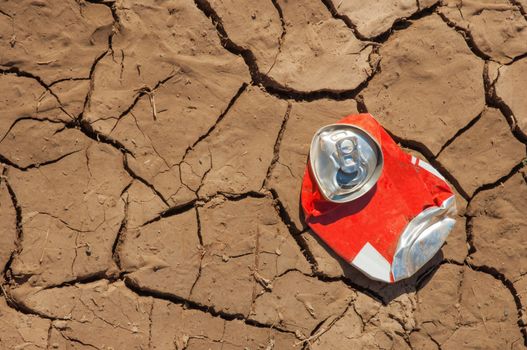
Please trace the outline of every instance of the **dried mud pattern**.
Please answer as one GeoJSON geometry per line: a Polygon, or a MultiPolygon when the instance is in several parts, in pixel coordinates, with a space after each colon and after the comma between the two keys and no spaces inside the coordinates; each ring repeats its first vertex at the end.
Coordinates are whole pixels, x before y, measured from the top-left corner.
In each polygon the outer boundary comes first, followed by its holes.
{"type": "Polygon", "coordinates": [[[117,11],[121,13],[120,30],[114,37],[113,44],[114,55],[109,54],[99,62],[95,70],[94,87],[85,116],[91,128],[119,142],[130,152],[127,156],[127,165],[135,176],[154,189],[168,206],[181,205],[195,199],[195,192],[181,182],[180,166],[186,154],[201,138],[206,136],[244,89],[248,74],[241,58],[231,54],[221,47],[216,32],[208,20],[193,4],[180,1],[173,4],[155,5],[132,4],[124,3],[117,11]],[[130,39],[140,32],[144,33],[139,41],[130,39]],[[116,52],[122,52],[117,60],[116,52]],[[159,45],[166,40],[169,44],[159,45]]]}
{"type": "Polygon", "coordinates": [[[384,308],[381,303],[361,294],[357,294],[355,299],[345,313],[336,320],[327,320],[319,329],[320,336],[309,345],[311,349],[340,349],[344,348],[375,349],[412,349],[405,338],[406,332],[416,326],[412,314],[415,307],[415,295],[404,296],[384,308]]]}
{"type": "Polygon", "coordinates": [[[158,218],[162,213],[169,209],[165,202],[158,196],[154,190],[146,185],[142,181],[134,180],[126,192],[127,211],[126,226],[127,229],[134,229],[139,227],[146,223],[158,218]]]}
{"type": "MultiPolygon", "coordinates": [[[[122,154],[106,144],[90,142],[85,149],[74,152],[70,151],[59,161],[49,164],[44,167],[26,170],[9,169],[8,178],[18,201],[22,215],[21,225],[23,233],[20,252],[15,258],[11,267],[13,275],[18,279],[27,280],[33,285],[55,285],[81,278],[102,274],[113,267],[112,247],[124,217],[124,201],[120,198],[123,190],[131,180],[122,167],[122,154]]],[[[43,147],[49,146],[51,155],[54,149],[52,142],[42,142],[43,147]]],[[[69,146],[75,147],[74,139],[70,139],[69,146]]]]}
{"type": "Polygon", "coordinates": [[[279,54],[282,34],[282,25],[279,13],[271,0],[265,0],[252,3],[249,9],[246,2],[238,0],[212,0],[207,3],[202,0],[197,1],[211,7],[217,13],[230,40],[244,50],[249,50],[254,57],[255,64],[262,73],[267,73],[274,65],[277,55],[279,54]]]}
{"type": "Polygon", "coordinates": [[[60,102],[52,95],[40,84],[36,80],[26,77],[20,77],[13,74],[2,74],[0,77],[0,87],[3,92],[0,98],[0,102],[2,107],[2,118],[0,118],[0,140],[3,140],[11,129],[20,121],[25,119],[46,120],[57,122],[68,122],[72,120],[70,116],[62,110],[60,102]]]}
{"type": "Polygon", "coordinates": [[[71,348],[122,349],[149,349],[149,334],[151,325],[152,299],[140,297],[124,287],[123,282],[110,283],[104,279],[94,283],[39,290],[26,290],[22,288],[16,291],[12,296],[29,310],[52,320],[51,337],[49,341],[51,348],[67,349],[71,348]]]}
{"type": "Polygon", "coordinates": [[[302,91],[314,91],[318,90],[337,91],[351,90],[356,88],[372,74],[372,69],[369,63],[369,57],[372,52],[372,46],[357,39],[343,22],[333,18],[322,2],[315,0],[308,0],[302,7],[298,7],[294,1],[276,1],[283,12],[285,24],[285,33],[280,52],[272,69],[268,72],[267,76],[287,89],[302,91]]]}
{"type": "Polygon", "coordinates": [[[86,78],[87,79],[71,79],[59,81],[49,86],[50,91],[60,100],[61,106],[65,113],[66,113],[73,118],[80,118],[84,110],[87,97],[90,90],[90,79],[86,78]]]}
{"type": "Polygon", "coordinates": [[[46,121],[40,121],[32,119],[22,119],[13,125],[0,144],[0,153],[7,159],[21,168],[25,169],[60,160],[62,158],[85,149],[90,140],[85,137],[81,132],[75,129],[66,129],[62,123],[57,123],[46,121]]]}
{"type": "Polygon", "coordinates": [[[47,348],[48,344],[48,330],[50,327],[50,321],[36,316],[23,314],[14,310],[8,306],[4,298],[0,298],[0,346],[4,349],[23,349],[34,350],[47,348]]]}
{"type": "Polygon", "coordinates": [[[415,316],[419,332],[431,338],[434,343],[442,349],[475,348],[493,349],[502,347],[516,349],[523,348],[522,337],[517,325],[517,312],[514,300],[510,293],[500,281],[488,274],[471,270],[470,268],[456,265],[443,265],[424,288],[418,294],[418,301],[415,316]]]}
{"type": "Polygon", "coordinates": [[[164,349],[176,347],[176,349],[233,349],[264,349],[268,348],[285,349],[293,348],[297,340],[293,334],[284,333],[271,329],[252,327],[239,320],[228,321],[197,310],[186,310],[181,306],[164,301],[154,300],[152,311],[151,349],[164,349]],[[172,325],[167,332],[166,324],[172,325]]]}
{"type": "Polygon", "coordinates": [[[95,4],[70,0],[59,2],[28,1],[4,1],[0,6],[0,10],[4,15],[0,16],[0,32],[2,36],[0,43],[0,66],[5,69],[13,68],[28,72],[41,78],[45,83],[50,84],[60,79],[77,78],[88,78],[91,67],[95,59],[107,51],[109,37],[112,31],[113,18],[109,8],[101,4],[95,4]],[[49,22],[49,18],[54,18],[53,22],[49,22]]]}
{"type": "Polygon", "coordinates": [[[0,308],[0,348],[42,349],[310,349],[373,348],[390,349],[520,348],[525,344],[527,288],[522,245],[525,138],[523,91],[525,1],[463,2],[425,0],[398,4],[316,1],[261,1],[249,10],[236,0],[149,2],[125,1],[86,3],[45,4],[38,1],[0,4],[0,26],[7,51],[1,49],[0,188],[0,261],[3,265],[0,308]],[[300,188],[311,138],[316,129],[358,110],[376,115],[407,151],[436,166],[459,191],[457,224],[440,253],[415,276],[392,286],[370,280],[334,254],[304,226],[299,204],[300,188]],[[359,4],[362,13],[345,9],[359,4]],[[54,62],[39,61],[53,53],[54,62]]]}
{"type": "Polygon", "coordinates": [[[525,102],[527,98],[527,93],[524,88],[525,76],[527,76],[527,59],[522,59],[510,65],[501,67],[499,69],[499,76],[495,86],[496,96],[507,105],[511,112],[520,130],[525,134],[527,134],[527,105],[525,102]]]}
{"type": "Polygon", "coordinates": [[[441,7],[439,9],[440,13],[456,26],[469,33],[470,38],[472,39],[477,49],[495,61],[502,63],[508,63],[517,57],[527,53],[527,20],[520,11],[512,2],[504,0],[469,1],[459,0],[444,0],[441,7]]]}
{"type": "Polygon", "coordinates": [[[498,109],[491,108],[484,111],[478,121],[469,129],[443,150],[437,159],[458,181],[466,193],[472,196],[475,190],[483,185],[494,183],[506,174],[526,157],[525,145],[515,139],[505,118],[498,109]],[[488,166],[490,161],[493,166],[488,166]]]}
{"type": "Polygon", "coordinates": [[[471,263],[478,266],[484,265],[495,269],[512,281],[516,280],[527,272],[527,266],[525,262],[527,258],[523,247],[527,222],[524,210],[526,206],[527,185],[521,173],[517,173],[500,186],[488,191],[484,191],[475,196],[469,207],[469,215],[474,216],[472,220],[472,232],[475,251],[471,256],[471,263]]]}
{"type": "MultiPolygon", "coordinates": [[[[92,283],[39,291],[17,296],[27,308],[52,320],[48,343],[50,348],[67,349],[165,349],[169,348],[182,349],[263,349],[270,345],[279,348],[293,348],[297,340],[293,334],[251,326],[239,320],[226,320],[199,310],[186,309],[183,305],[175,304],[167,301],[138,296],[125,287],[122,282],[110,283],[106,280],[92,283]],[[61,303],[57,303],[54,297],[61,297],[61,303]]],[[[44,348],[48,331],[47,327],[39,327],[44,330],[44,348]]],[[[49,320],[40,320],[46,322],[49,326],[49,320]]]]}
{"type": "Polygon", "coordinates": [[[180,166],[182,183],[189,189],[197,193],[198,197],[209,197],[217,193],[239,194],[249,192],[257,192],[261,189],[271,163],[273,159],[273,148],[288,115],[288,106],[287,102],[275,98],[256,87],[251,87],[236,100],[225,116],[205,138],[191,149],[185,156],[180,166]]]}
{"type": "Polygon", "coordinates": [[[312,277],[306,276],[298,271],[291,271],[277,279],[273,286],[273,291],[264,293],[255,300],[253,311],[249,318],[265,324],[277,325],[306,337],[320,322],[339,316],[346,308],[352,299],[354,293],[341,282],[323,282],[312,277]]]}
{"type": "Polygon", "coordinates": [[[357,113],[357,106],[355,100],[341,101],[335,101],[324,99],[311,102],[296,102],[292,104],[287,123],[281,141],[277,160],[270,175],[267,187],[275,192],[293,224],[296,232],[306,228],[299,204],[302,179],[304,174],[309,152],[309,146],[313,135],[321,126],[333,123],[350,114],[357,113]]]}
{"type": "Polygon", "coordinates": [[[198,225],[195,210],[190,210],[183,213],[165,218],[135,229],[127,229],[122,237],[123,241],[118,250],[120,264],[123,270],[130,272],[127,276],[134,284],[143,289],[153,290],[178,296],[182,298],[188,299],[192,288],[199,274],[202,251],[198,235],[198,225]]]}
{"type": "Polygon", "coordinates": [[[379,52],[382,58],[380,64],[381,72],[375,75],[363,93],[364,101],[369,112],[376,116],[383,126],[399,137],[417,142],[426,146],[432,153],[437,154],[443,145],[482,111],[484,106],[483,73],[483,61],[474,56],[460,35],[450,28],[436,15],[431,15],[418,21],[406,29],[391,36],[379,52]]]}
{"type": "MultiPolygon", "coordinates": [[[[197,8],[193,2],[181,0],[172,2],[136,1],[120,1],[116,6],[116,13],[119,19],[117,31],[112,40],[112,49],[98,63],[95,69],[91,93],[85,118],[94,128],[103,133],[109,133],[115,126],[123,114],[129,110],[138,96],[146,94],[145,100],[150,112],[139,118],[159,119],[159,122],[174,122],[185,117],[213,118],[218,116],[238,90],[242,82],[248,80],[248,73],[242,59],[223,49],[214,27],[203,13],[197,8]],[[170,79],[171,83],[160,94],[169,94],[171,99],[175,95],[179,103],[169,109],[166,105],[167,96],[163,101],[158,95],[156,90],[170,79]],[[156,107],[156,103],[166,102],[156,107]],[[156,109],[160,115],[156,118],[156,109]]],[[[206,125],[211,119],[205,119],[200,125],[206,125]]],[[[155,128],[155,124],[143,121],[152,127],[155,128]]]]}
{"type": "Polygon", "coordinates": [[[343,16],[355,26],[355,29],[362,37],[371,39],[391,29],[395,21],[409,16],[418,11],[418,3],[414,0],[404,0],[395,2],[387,0],[377,0],[373,1],[361,0],[351,0],[335,1],[331,0],[334,7],[338,14],[343,16]]]}
{"type": "Polygon", "coordinates": [[[296,270],[306,273],[310,273],[310,268],[297,245],[278,216],[270,199],[249,197],[238,201],[228,201],[218,198],[200,208],[164,218],[133,230],[128,230],[123,236],[123,241],[118,250],[122,269],[132,272],[126,276],[132,284],[141,290],[154,291],[179,298],[190,300],[201,305],[208,305],[216,310],[230,314],[246,316],[250,313],[253,301],[264,290],[272,291],[274,279],[291,270],[296,270]]]}
{"type": "MultiPolygon", "coordinates": [[[[155,99],[146,95],[142,97],[130,112],[121,118],[109,130],[100,130],[105,134],[124,145],[131,154],[127,154],[127,164],[133,173],[147,184],[155,189],[167,205],[174,206],[189,202],[195,198],[195,191],[185,183],[181,172],[188,163],[186,159],[187,154],[201,138],[207,136],[217,121],[223,117],[222,110],[228,108],[228,102],[232,97],[235,102],[233,109],[237,109],[236,99],[238,90],[243,87],[239,85],[231,85],[230,95],[221,102],[214,92],[209,99],[203,97],[203,92],[206,87],[198,82],[192,83],[179,79],[172,78],[155,91],[155,99]],[[185,86],[194,85],[191,92],[185,93],[185,86]],[[153,116],[154,107],[159,112],[157,117],[153,116]],[[176,124],[178,129],[173,129],[176,124]]],[[[218,90],[221,85],[224,91],[228,87],[220,79],[216,82],[218,90]]],[[[209,166],[212,160],[208,159],[206,163],[197,165],[198,167],[209,166]]]]}
{"type": "MultiPolygon", "coordinates": [[[[295,270],[305,273],[311,272],[310,267],[300,250],[276,212],[270,199],[266,198],[248,198],[238,201],[224,201],[220,199],[209,203],[202,208],[198,208],[203,249],[200,273],[190,297],[192,300],[204,305],[212,305],[217,310],[246,317],[250,314],[259,295],[265,291],[274,293],[275,281],[290,270],[295,270]]],[[[258,319],[262,323],[279,325],[278,319],[268,323],[258,319]]]]}

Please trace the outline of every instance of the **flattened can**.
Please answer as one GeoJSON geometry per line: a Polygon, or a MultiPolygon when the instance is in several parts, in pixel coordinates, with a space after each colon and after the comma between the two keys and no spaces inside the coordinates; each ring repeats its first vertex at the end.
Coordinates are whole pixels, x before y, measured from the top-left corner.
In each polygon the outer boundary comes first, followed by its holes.
{"type": "Polygon", "coordinates": [[[404,152],[370,114],[359,114],[346,117],[337,123],[323,127],[316,132],[311,143],[310,154],[302,185],[301,201],[307,224],[324,242],[345,260],[373,279],[392,283],[412,276],[439,251],[455,223],[456,204],[453,192],[441,174],[429,164],[404,152]]]}

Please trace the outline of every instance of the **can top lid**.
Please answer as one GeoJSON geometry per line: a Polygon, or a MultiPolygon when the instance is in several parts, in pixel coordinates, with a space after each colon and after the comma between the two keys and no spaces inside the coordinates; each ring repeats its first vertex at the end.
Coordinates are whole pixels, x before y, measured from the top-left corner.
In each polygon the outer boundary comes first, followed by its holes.
{"type": "Polygon", "coordinates": [[[314,135],[310,149],[310,159],[311,169],[317,183],[323,195],[327,200],[338,203],[348,202],[358,198],[368,192],[375,184],[381,175],[383,164],[383,157],[380,145],[369,133],[357,126],[349,124],[332,124],[320,128],[314,135]]]}

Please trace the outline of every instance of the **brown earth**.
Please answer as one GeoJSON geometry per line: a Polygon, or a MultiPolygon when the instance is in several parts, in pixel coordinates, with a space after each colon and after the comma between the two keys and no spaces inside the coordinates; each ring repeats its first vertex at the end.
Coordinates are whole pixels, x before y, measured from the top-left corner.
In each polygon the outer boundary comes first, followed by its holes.
{"type": "Polygon", "coordinates": [[[527,345],[527,211],[527,173],[525,169],[527,132],[527,0],[420,0],[416,1],[312,0],[305,1],[265,0],[249,4],[240,0],[173,0],[169,1],[105,0],[48,2],[7,0],[0,2],[0,262],[2,269],[0,304],[0,349],[452,349],[521,349],[527,345]],[[440,252],[413,278],[391,285],[372,281],[334,255],[305,225],[299,204],[300,188],[312,133],[322,126],[359,111],[373,113],[405,150],[435,165],[452,184],[457,195],[458,223],[440,252]]]}

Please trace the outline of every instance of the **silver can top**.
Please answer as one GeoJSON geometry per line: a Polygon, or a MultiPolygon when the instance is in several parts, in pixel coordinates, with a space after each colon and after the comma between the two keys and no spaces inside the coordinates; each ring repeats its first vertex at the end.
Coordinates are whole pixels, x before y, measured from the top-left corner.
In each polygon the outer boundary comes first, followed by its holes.
{"type": "Polygon", "coordinates": [[[327,200],[338,203],[348,202],[358,198],[366,193],[375,185],[381,174],[383,165],[383,156],[380,146],[373,137],[361,128],[348,124],[332,124],[323,127],[316,132],[311,143],[310,154],[310,162],[312,172],[322,193],[327,200]]]}

